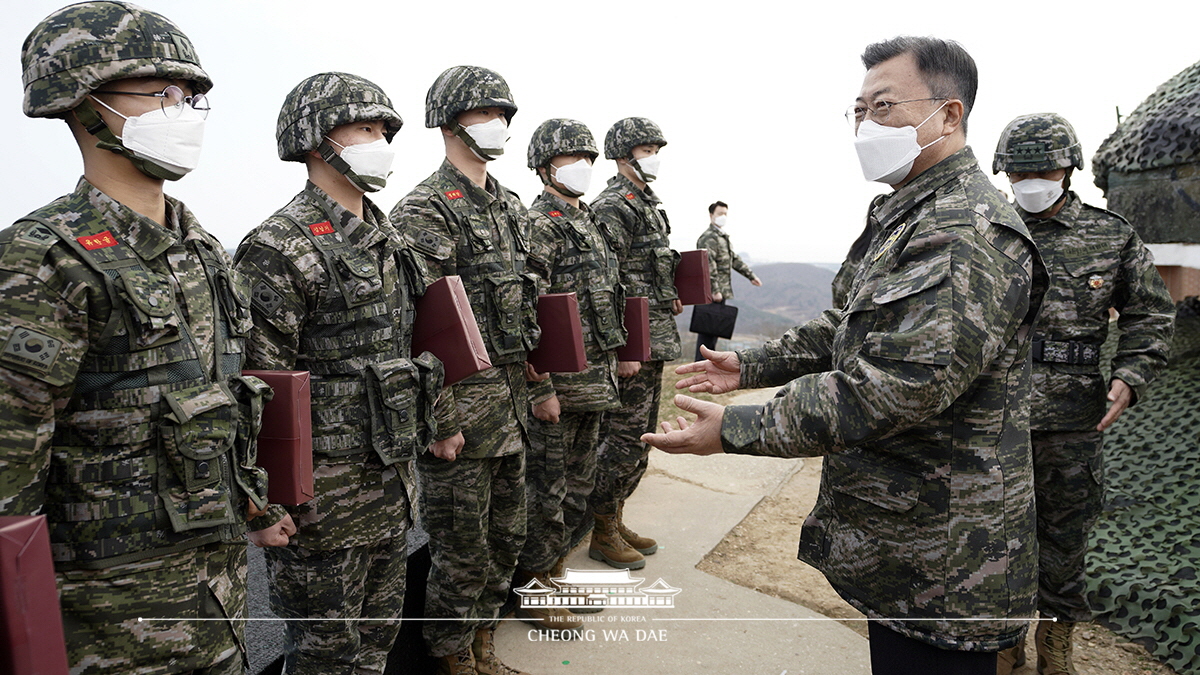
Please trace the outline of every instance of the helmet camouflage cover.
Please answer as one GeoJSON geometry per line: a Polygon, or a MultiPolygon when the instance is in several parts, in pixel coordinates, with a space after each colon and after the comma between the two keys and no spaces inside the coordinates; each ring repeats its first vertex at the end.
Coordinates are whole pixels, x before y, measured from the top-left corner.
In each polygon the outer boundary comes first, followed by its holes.
{"type": "Polygon", "coordinates": [[[440,74],[427,92],[425,127],[436,128],[454,122],[458,114],[465,111],[488,107],[499,107],[505,109],[509,124],[518,110],[505,79],[493,70],[475,66],[454,66],[440,74]]]}
{"type": "Polygon", "coordinates": [[[641,117],[628,117],[617,122],[607,131],[604,148],[606,159],[617,159],[629,157],[633,148],[639,145],[648,144],[654,144],[663,148],[667,143],[660,128],[651,120],[641,117]]]}
{"type": "Polygon", "coordinates": [[[1016,117],[1002,132],[994,156],[993,173],[1035,172],[1052,171],[1056,169],[1074,167],[1082,170],[1084,165],[1081,146],[1074,129],[1066,119],[1055,113],[1039,113],[1016,117]]]}
{"type": "Polygon", "coordinates": [[[389,97],[375,84],[359,76],[338,72],[328,72],[312,76],[299,83],[286,97],[278,117],[276,133],[278,157],[286,161],[302,161],[306,153],[317,149],[324,137],[333,129],[341,125],[359,121],[380,120],[385,123],[384,136],[389,143],[404,122],[393,108],[389,97]]]}
{"type": "Polygon", "coordinates": [[[590,155],[593,162],[599,154],[592,134],[586,125],[577,120],[562,118],[555,118],[543,122],[532,134],[528,149],[528,168],[533,169],[544,166],[555,156],[581,153],[590,155]]]}
{"type": "Polygon", "coordinates": [[[160,14],[125,2],[95,1],[71,5],[54,12],[35,27],[23,44],[21,57],[24,92],[24,113],[31,117],[55,117],[75,108],[88,94],[107,82],[126,78],[156,77],[191,81],[195,94],[205,93],[212,88],[212,82],[201,66],[191,41],[175,24],[160,14]]]}

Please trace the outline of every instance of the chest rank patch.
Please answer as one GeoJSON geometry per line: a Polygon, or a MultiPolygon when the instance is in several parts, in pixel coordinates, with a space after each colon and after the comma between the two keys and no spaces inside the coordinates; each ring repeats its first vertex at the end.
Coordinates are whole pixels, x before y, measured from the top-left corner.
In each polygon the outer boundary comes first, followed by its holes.
{"type": "Polygon", "coordinates": [[[1089,287],[1093,289],[1099,289],[1103,286],[1105,282],[1102,276],[1098,274],[1093,274],[1088,278],[1087,282],[1089,287]]]}
{"type": "Polygon", "coordinates": [[[906,223],[901,223],[896,229],[888,238],[876,253],[872,262],[878,262],[880,258],[890,251],[893,246],[903,234],[906,227],[906,223]]]}
{"type": "Polygon", "coordinates": [[[331,234],[335,232],[334,228],[329,221],[324,221],[319,223],[311,224],[309,226],[310,231],[316,236],[331,234]]]}
{"type": "Polygon", "coordinates": [[[627,193],[624,197],[628,200],[632,200],[636,199],[636,197],[634,193],[627,193]]]}
{"type": "Polygon", "coordinates": [[[548,216],[553,217],[560,217],[562,216],[562,212],[557,210],[552,210],[547,213],[548,216]]]}
{"type": "Polygon", "coordinates": [[[39,332],[22,327],[16,327],[0,354],[0,359],[24,365],[40,373],[48,373],[53,364],[62,346],[62,342],[39,332]]]}
{"type": "Polygon", "coordinates": [[[454,200],[464,198],[461,190],[456,189],[454,190],[447,191],[443,194],[450,200],[454,200]]]}
{"type": "Polygon", "coordinates": [[[283,304],[283,296],[279,293],[265,281],[260,280],[256,283],[251,292],[252,305],[260,309],[266,314],[272,314],[283,304]]]}
{"type": "Polygon", "coordinates": [[[88,251],[115,246],[119,243],[111,233],[107,230],[98,234],[85,236],[76,239],[88,251]]]}

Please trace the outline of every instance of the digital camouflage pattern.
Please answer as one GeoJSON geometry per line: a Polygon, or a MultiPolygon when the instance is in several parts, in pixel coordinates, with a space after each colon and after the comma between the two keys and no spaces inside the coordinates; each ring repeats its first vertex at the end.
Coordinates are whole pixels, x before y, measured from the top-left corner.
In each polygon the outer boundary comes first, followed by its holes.
{"type": "Polygon", "coordinates": [[[1033,616],[1036,585],[1034,490],[1028,431],[1029,339],[1046,285],[1045,272],[1027,230],[966,148],[950,156],[892,194],[877,196],[871,211],[879,230],[859,268],[845,309],[834,309],[759,349],[739,352],[743,388],[785,384],[779,395],[765,406],[727,406],[721,434],[725,452],[793,457],[826,455],[818,501],[802,530],[798,557],[821,570],[844,599],[898,633],[947,649],[995,651],[1015,645],[1027,625],[1003,620],[1033,616]],[[949,618],[985,619],[951,622],[949,618]]]}
{"type": "Polygon", "coordinates": [[[661,148],[668,144],[659,126],[647,118],[639,117],[629,117],[618,121],[607,131],[604,144],[605,158],[613,160],[630,157],[633,148],[639,145],[648,144],[655,144],[661,148]]]}
{"type": "Polygon", "coordinates": [[[25,115],[32,117],[59,116],[75,107],[103,83],[120,79],[139,77],[191,80],[195,93],[204,93],[211,89],[212,82],[201,66],[191,41],[175,24],[160,14],[126,2],[97,1],[73,4],[54,12],[35,27],[23,44],[21,57],[25,115]]]}
{"type": "Polygon", "coordinates": [[[278,116],[276,129],[277,149],[280,160],[302,162],[306,154],[320,146],[328,133],[336,127],[354,122],[379,120],[385,123],[384,137],[390,143],[404,122],[394,109],[390,99],[377,85],[359,76],[338,72],[328,72],[312,76],[299,83],[287,96],[278,116]]]}
{"type": "Polygon", "coordinates": [[[527,152],[527,165],[530,170],[545,166],[557,155],[588,154],[594,161],[598,156],[598,151],[590,129],[584,124],[576,120],[561,118],[553,118],[545,121],[535,129],[531,137],[527,152]]]}
{"type": "Polygon", "coordinates": [[[642,434],[653,431],[658,417],[664,362],[659,359],[642,363],[638,374],[618,380],[621,407],[605,413],[596,452],[597,462],[595,485],[589,503],[593,514],[616,514],[619,507],[636,489],[647,468],[649,449],[640,439],[642,434]]]}
{"type": "Polygon", "coordinates": [[[996,148],[992,169],[994,174],[1004,171],[1008,173],[1025,172],[1031,173],[1050,171],[1060,168],[1077,168],[1082,170],[1084,166],[1082,149],[1074,129],[1066,119],[1055,113],[1038,113],[1019,116],[1009,123],[1002,132],[996,148]]]}
{"type": "MultiPolygon", "coordinates": [[[[204,559],[220,542],[241,541],[248,497],[261,507],[266,504],[266,476],[255,464],[259,415],[267,387],[259,380],[241,376],[244,339],[251,325],[246,291],[223,248],[180,202],[167,197],[165,227],[116,202],[82,179],[75,190],[0,233],[0,280],[4,285],[5,324],[0,327],[0,398],[6,410],[0,428],[0,515],[48,515],[52,548],[60,580],[78,580],[80,597],[64,597],[69,661],[80,673],[173,673],[217,662],[240,650],[239,623],[216,632],[170,624],[148,636],[136,616],[179,617],[189,614],[135,614],[146,607],[196,606],[204,559]],[[182,650],[180,632],[200,641],[188,644],[190,666],[165,665],[182,650]]],[[[245,617],[244,552],[239,573],[208,577],[213,598],[204,598],[204,610],[245,617]]]]}
{"type": "Polygon", "coordinates": [[[697,240],[696,249],[707,249],[709,253],[709,262],[711,286],[712,293],[722,293],[723,299],[728,300],[734,298],[731,280],[731,274],[733,269],[751,281],[757,278],[751,268],[732,250],[729,235],[716,225],[710,224],[697,240]]]}
{"type": "Polygon", "coordinates": [[[496,72],[486,68],[474,66],[456,66],[448,69],[439,76],[427,92],[425,126],[430,129],[454,123],[459,113],[485,107],[499,107],[505,109],[507,119],[510,124],[517,108],[506,81],[496,72]]]}
{"type": "Polygon", "coordinates": [[[848,300],[852,284],[859,268],[877,232],[878,222],[871,218],[869,212],[863,230],[852,245],[831,284],[832,306],[836,309],[844,309],[848,300]]]}
{"type": "Polygon", "coordinates": [[[531,572],[551,572],[557,562],[570,552],[573,537],[590,515],[589,500],[595,485],[597,461],[597,444],[604,413],[600,411],[562,411],[558,423],[548,423],[531,417],[530,443],[526,465],[527,537],[519,559],[519,569],[531,572]]]}

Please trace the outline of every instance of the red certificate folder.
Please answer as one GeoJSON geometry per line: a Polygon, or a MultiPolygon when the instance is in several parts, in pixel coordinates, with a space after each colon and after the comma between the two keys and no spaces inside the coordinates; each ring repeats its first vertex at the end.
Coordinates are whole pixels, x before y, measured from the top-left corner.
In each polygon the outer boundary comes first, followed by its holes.
{"type": "Polygon", "coordinates": [[[446,276],[429,285],[424,295],[417,301],[412,348],[412,355],[419,355],[428,350],[442,361],[445,373],[444,384],[448,386],[492,366],[460,276],[446,276]]]}
{"type": "Polygon", "coordinates": [[[274,389],[274,397],[264,407],[261,430],[258,439],[257,464],[268,472],[268,498],[271,503],[295,506],[314,498],[311,416],[311,397],[310,376],[308,371],[281,371],[247,370],[243,374],[260,378],[274,389]]]}
{"type": "Polygon", "coordinates": [[[67,675],[68,667],[62,621],[46,519],[42,516],[2,516],[0,520],[0,672],[13,675],[67,675]]]}
{"type": "Polygon", "coordinates": [[[617,356],[620,361],[650,361],[649,299],[645,297],[628,297],[625,305],[624,324],[628,337],[626,344],[618,349],[617,356]]]}
{"type": "Polygon", "coordinates": [[[587,366],[576,294],[571,292],[554,294],[540,295],[538,299],[537,318],[541,336],[538,347],[528,354],[527,360],[538,373],[577,372],[585,370],[587,366]]]}
{"type": "Polygon", "coordinates": [[[675,274],[675,285],[678,296],[683,305],[693,305],[708,304],[712,302],[708,254],[707,248],[698,250],[682,252],[675,274]]]}

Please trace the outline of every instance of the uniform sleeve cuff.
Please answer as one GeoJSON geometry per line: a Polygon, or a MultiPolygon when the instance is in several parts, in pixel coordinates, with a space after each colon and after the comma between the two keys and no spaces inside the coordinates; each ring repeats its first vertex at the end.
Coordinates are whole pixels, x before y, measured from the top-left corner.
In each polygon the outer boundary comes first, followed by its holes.
{"type": "Polygon", "coordinates": [[[749,405],[731,405],[726,407],[722,418],[721,439],[724,452],[734,454],[759,454],[755,451],[761,440],[762,418],[764,411],[764,406],[749,405]]]}

